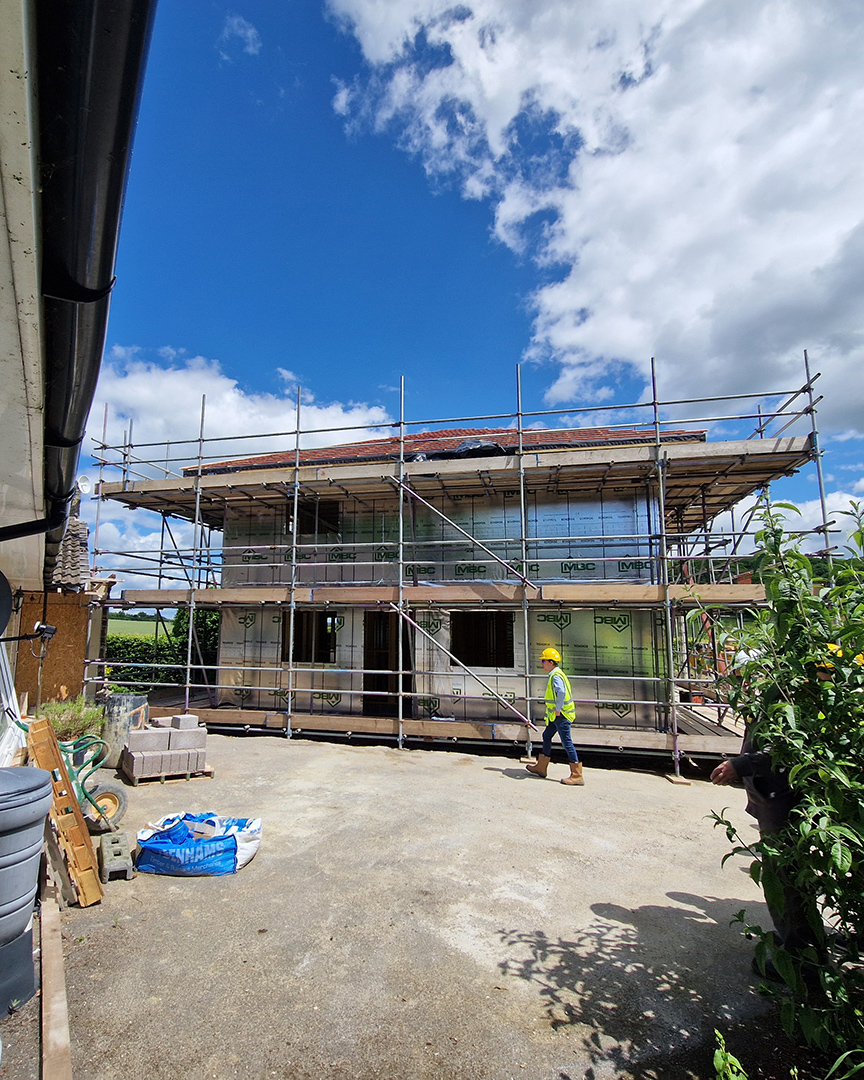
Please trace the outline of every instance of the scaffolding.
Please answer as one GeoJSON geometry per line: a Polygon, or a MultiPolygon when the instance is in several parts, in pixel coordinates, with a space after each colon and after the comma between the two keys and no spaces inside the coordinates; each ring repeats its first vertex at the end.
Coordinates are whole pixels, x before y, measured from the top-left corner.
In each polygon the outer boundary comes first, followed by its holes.
{"type": "MultiPolygon", "coordinates": [[[[774,480],[816,461],[823,521],[814,531],[829,559],[831,548],[816,423],[815,381],[805,353],[805,380],[798,390],[661,401],[653,359],[650,401],[602,407],[603,427],[595,427],[597,407],[524,411],[520,367],[516,369],[515,412],[422,421],[405,417],[405,379],[400,382],[399,417],[390,424],[340,426],[336,445],[333,430],[302,426],[302,392],[298,387],[293,428],[277,433],[205,438],[206,400],[202,398],[197,439],[134,444],[130,425],[120,445],[98,442],[99,496],[160,515],[160,546],[134,553],[99,548],[100,516],[94,531],[93,572],[119,572],[146,585],[105,602],[111,607],[156,609],[161,625],[165,608],[188,610],[183,677],[161,682],[153,700],[202,712],[208,724],[392,738],[401,748],[407,740],[504,740],[524,745],[529,755],[546,677],[532,671],[540,633],[559,631],[577,612],[597,611],[614,629],[625,613],[640,623],[642,638],[630,671],[579,672],[575,646],[564,648],[580,720],[573,732],[577,744],[615,750],[669,751],[677,773],[682,754],[729,752],[741,737],[715,682],[724,661],[714,626],[763,600],[762,590],[741,574],[760,494],[774,480]],[[462,625],[489,626],[510,638],[506,665],[477,664],[430,628],[455,611],[462,625]],[[279,654],[232,653],[225,627],[239,612],[272,611],[279,654]],[[208,663],[197,637],[196,610],[223,612],[219,657],[208,663]],[[484,515],[459,514],[460,500],[502,508],[494,529],[484,515]],[[338,664],[334,640],[351,620],[352,663],[338,664]],[[565,507],[566,527],[542,515],[547,507],[565,507]],[[599,500],[594,532],[579,514],[599,500]],[[376,652],[367,641],[376,628],[389,641],[376,652]],[[270,535],[253,534],[252,520],[269,522],[270,535]],[[706,428],[735,437],[707,442],[706,428]],[[466,623],[464,612],[480,612],[481,623],[466,623]],[[452,694],[429,692],[449,679],[452,694]],[[613,530],[616,512],[629,526],[613,530]],[[604,496],[615,511],[603,517],[604,496]],[[326,646],[309,645],[317,631],[326,646]],[[513,618],[495,623],[495,611],[513,618]]],[[[143,688],[179,665],[139,663],[140,680],[123,678],[129,689],[143,688]]],[[[104,684],[111,661],[104,656],[88,661],[84,681],[104,684]]]]}

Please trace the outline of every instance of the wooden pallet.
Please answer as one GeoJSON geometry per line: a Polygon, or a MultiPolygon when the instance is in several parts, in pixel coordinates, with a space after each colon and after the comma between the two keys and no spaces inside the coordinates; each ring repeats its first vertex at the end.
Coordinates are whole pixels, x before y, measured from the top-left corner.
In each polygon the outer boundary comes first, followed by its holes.
{"type": "Polygon", "coordinates": [[[48,813],[55,829],[80,905],[84,907],[100,902],[104,894],[99,878],[97,860],[86,824],[53,730],[48,719],[38,719],[30,722],[27,739],[29,757],[39,767],[51,773],[54,800],[48,813]]]}
{"type": "Polygon", "coordinates": [[[135,777],[131,777],[124,773],[125,778],[131,783],[133,787],[137,787],[142,782],[146,783],[151,782],[158,781],[163,784],[167,783],[184,782],[191,780],[200,779],[211,778],[215,775],[215,771],[211,766],[206,766],[201,770],[197,770],[185,773],[175,774],[156,774],[148,776],[135,777]]]}

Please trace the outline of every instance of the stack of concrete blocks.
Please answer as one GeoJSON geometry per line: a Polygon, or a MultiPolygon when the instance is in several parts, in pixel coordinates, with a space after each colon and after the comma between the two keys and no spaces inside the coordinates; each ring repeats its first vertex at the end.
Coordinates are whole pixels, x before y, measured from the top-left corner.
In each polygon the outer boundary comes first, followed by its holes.
{"type": "Polygon", "coordinates": [[[154,719],[151,725],[131,732],[121,756],[120,767],[127,777],[134,780],[148,777],[189,774],[203,771],[206,767],[206,750],[207,732],[206,727],[198,727],[198,717],[192,714],[184,714],[154,719]]]}

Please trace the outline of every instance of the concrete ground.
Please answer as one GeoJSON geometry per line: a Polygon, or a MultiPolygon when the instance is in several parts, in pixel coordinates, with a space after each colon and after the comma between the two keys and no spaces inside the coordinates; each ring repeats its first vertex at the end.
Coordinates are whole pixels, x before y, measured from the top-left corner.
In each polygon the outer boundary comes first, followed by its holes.
{"type": "MultiPolygon", "coordinates": [[[[208,755],[215,779],[128,788],[130,805],[123,826],[132,842],[136,829],[172,811],[207,811],[263,818],[263,845],[253,862],[235,876],[215,878],[138,877],[109,883],[101,906],[62,914],[75,1079],[317,1078],[604,1080],[611,1077],[712,1078],[713,1033],[766,1013],[749,972],[751,950],[729,920],[745,906],[751,921],[768,920],[758,891],[740,860],[720,866],[728,841],[706,816],[728,805],[746,835],[751,835],[740,791],[714,788],[704,781],[677,787],[655,773],[586,768],[586,788],[573,789],[529,776],[515,758],[349,746],[271,737],[210,737],[208,755]]],[[[555,763],[549,775],[565,776],[565,764],[555,763]]]]}

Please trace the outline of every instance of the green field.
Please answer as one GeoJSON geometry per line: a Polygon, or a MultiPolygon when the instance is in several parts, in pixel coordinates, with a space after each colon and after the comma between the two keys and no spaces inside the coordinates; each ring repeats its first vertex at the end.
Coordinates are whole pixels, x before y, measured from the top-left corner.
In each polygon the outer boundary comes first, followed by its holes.
{"type": "MultiPolygon", "coordinates": [[[[109,635],[118,635],[150,637],[154,637],[157,624],[156,619],[148,620],[132,620],[109,617],[108,630],[109,635]]],[[[160,637],[164,635],[164,629],[160,631],[160,637]]]]}

